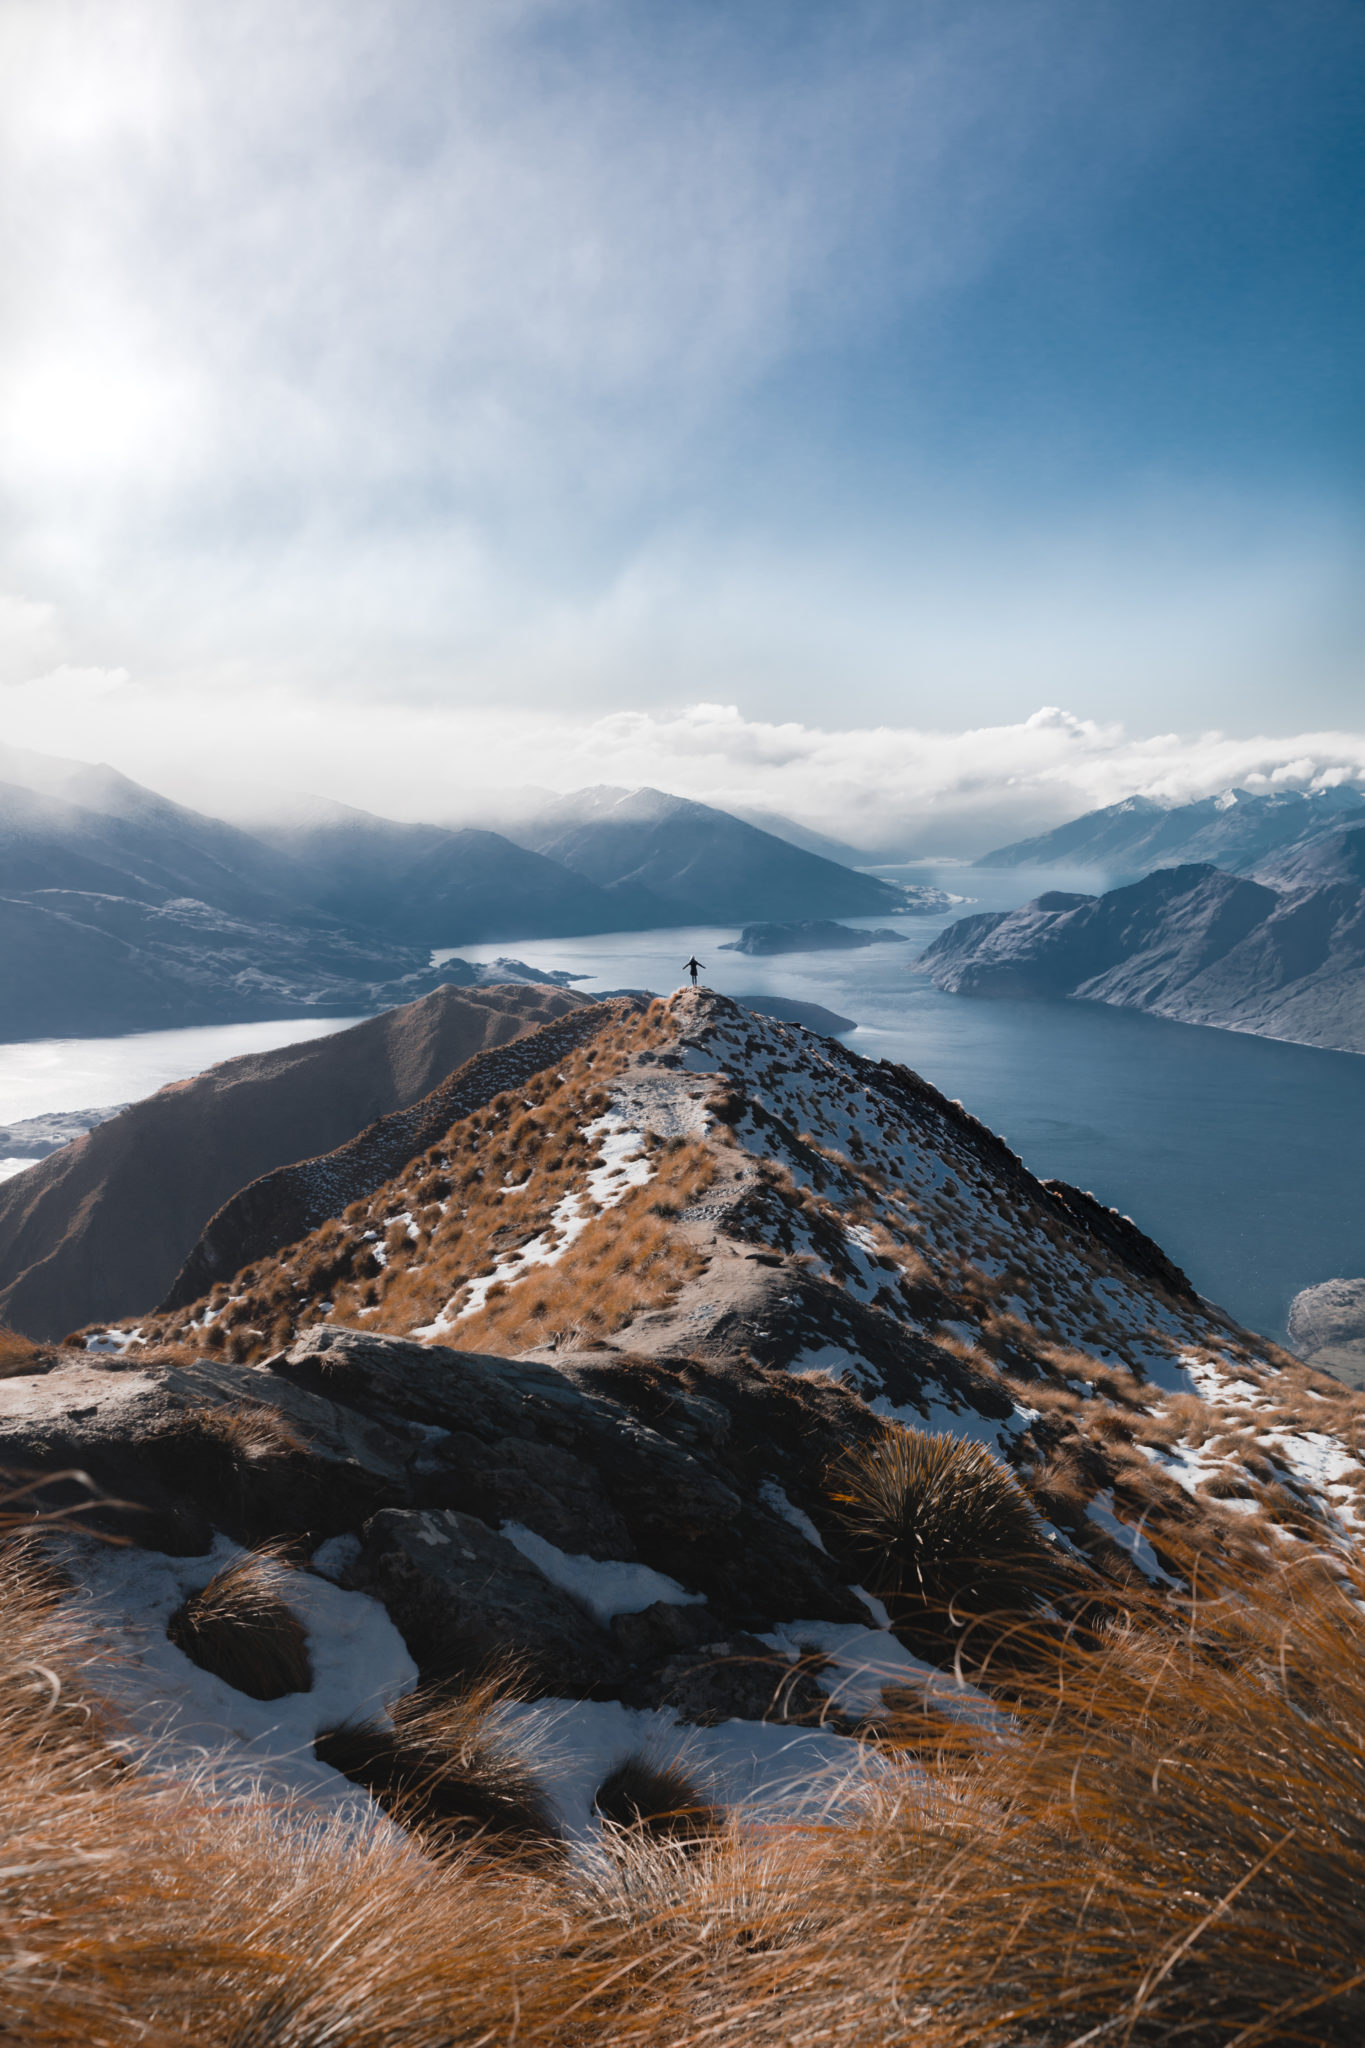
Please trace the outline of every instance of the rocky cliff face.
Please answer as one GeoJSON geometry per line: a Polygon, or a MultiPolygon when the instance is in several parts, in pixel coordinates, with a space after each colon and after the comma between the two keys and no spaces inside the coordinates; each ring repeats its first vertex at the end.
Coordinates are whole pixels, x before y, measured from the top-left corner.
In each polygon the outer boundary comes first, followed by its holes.
{"type": "MultiPolygon", "coordinates": [[[[238,1546],[285,1541],[319,1669],[336,1670],[381,1612],[403,1670],[437,1684],[510,1658],[524,1695],[577,1701],[571,1727],[600,1752],[733,1723],[754,1755],[799,1723],[824,1743],[876,1716],[884,1687],[950,1694],[961,1616],[886,1611],[865,1587],[867,1560],[838,1502],[839,1462],[898,1423],[989,1447],[1028,1497],[1058,1613],[1099,1582],[1178,1585],[1195,1551],[1254,1558],[1348,1542],[1365,1507],[1365,1475],[1353,1449],[1365,1402],[1230,1324],[1134,1225],[1075,1189],[1038,1182],[998,1138],[907,1070],[872,1062],[705,992],[599,1006],[599,1028],[467,1107],[413,1157],[307,1234],[176,1310],[87,1331],[84,1351],[53,1352],[0,1382],[0,1459],[46,1476],[49,1505],[79,1496],[78,1470],[101,1491],[96,1516],[136,1546],[114,1554],[76,1543],[67,1557],[125,1631],[142,1617],[147,1697],[169,1684],[160,1613],[205,1578],[238,1546]]],[[[258,1757],[281,1745],[219,1691],[212,1709],[258,1757]]],[[[186,1716],[209,1711],[185,1659],[176,1681],[186,1716]]]]}
{"type": "Polygon", "coordinates": [[[919,962],[940,988],[962,995],[1075,998],[1146,1010],[1152,1014],[1338,1050],[1365,1052],[1365,826],[1324,834],[1252,880],[1204,865],[1160,869],[1139,882],[1096,897],[1050,892],[1012,912],[980,914],[954,923],[928,947],[919,962]]]}

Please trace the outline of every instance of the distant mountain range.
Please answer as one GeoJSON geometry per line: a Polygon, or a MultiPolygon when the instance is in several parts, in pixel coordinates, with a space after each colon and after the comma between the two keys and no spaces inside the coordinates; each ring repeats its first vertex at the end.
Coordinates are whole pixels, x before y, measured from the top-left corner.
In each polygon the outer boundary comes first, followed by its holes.
{"type": "Polygon", "coordinates": [[[1044,834],[997,849],[977,859],[977,867],[1092,866],[1135,877],[1159,867],[1206,862],[1233,873],[1249,873],[1270,857],[1307,842],[1351,819],[1365,822],[1365,793],[1354,786],[1306,793],[1288,791],[1261,796],[1239,789],[1189,804],[1166,807],[1140,795],[1086,814],[1044,834]]]}
{"type": "Polygon", "coordinates": [[[458,972],[431,970],[432,948],[640,927],[741,922],[762,917],[888,915],[906,906],[904,892],[708,807],[651,790],[594,790],[551,803],[510,837],[498,832],[395,821],[316,799],[292,820],[247,830],[169,801],[110,769],[0,748],[0,1038],[90,1034],[305,1014],[369,1011],[408,1001],[458,972]]]}
{"type": "Polygon", "coordinates": [[[1299,837],[1260,865],[1255,878],[1231,874],[1203,862],[1164,868],[1097,897],[1052,891],[1013,911],[972,916],[955,922],[928,947],[919,962],[938,986],[952,993],[981,996],[1080,998],[1323,1048],[1365,1052],[1365,824],[1340,821],[1332,828],[1299,837]]]}

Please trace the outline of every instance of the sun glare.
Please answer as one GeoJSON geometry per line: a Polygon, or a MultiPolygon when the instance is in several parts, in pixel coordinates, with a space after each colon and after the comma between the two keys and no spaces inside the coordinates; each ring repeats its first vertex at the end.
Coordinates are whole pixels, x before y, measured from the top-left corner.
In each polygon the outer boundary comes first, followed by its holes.
{"type": "Polygon", "coordinates": [[[102,364],[87,357],[46,364],[15,380],[4,415],[4,436],[12,461],[37,470],[111,470],[150,458],[163,459],[184,411],[182,395],[172,381],[160,381],[120,364],[102,364]]]}

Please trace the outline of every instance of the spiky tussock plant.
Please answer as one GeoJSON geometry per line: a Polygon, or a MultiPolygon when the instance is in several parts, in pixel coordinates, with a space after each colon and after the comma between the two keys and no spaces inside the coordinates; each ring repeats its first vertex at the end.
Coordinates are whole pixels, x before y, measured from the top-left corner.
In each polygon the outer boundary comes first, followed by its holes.
{"type": "Polygon", "coordinates": [[[803,1822],[734,1823],[682,1855],[637,1834],[606,1860],[539,1867],[467,1853],[431,1858],[395,1831],[276,1800],[225,1799],[190,1776],[101,1756],[98,1735],[65,1715],[99,1680],[79,1624],[13,1566],[0,1574],[0,1943],[4,2039],[48,2048],[451,2048],[451,2043],[512,2042],[527,2048],[979,2048],[1358,2048],[1365,2035],[1365,1567],[1344,1550],[1329,1570],[1295,1545],[1292,1563],[1213,1581],[1209,1559],[1176,1560],[1198,1597],[1160,1598],[1125,1589],[1106,1625],[1070,1634],[1037,1626],[1038,1654],[1014,1689],[1009,1716],[958,1725],[958,1744],[900,1761],[893,1747],[854,1751],[833,1792],[861,1772],[864,1796],[803,1822]]]}
{"type": "Polygon", "coordinates": [[[242,1554],[173,1612],[165,1627],[168,1638],[200,1667],[255,1699],[272,1700],[311,1689],[312,1675],[306,1632],[285,1598],[290,1572],[282,1547],[269,1545],[242,1554]]]}
{"type": "Polygon", "coordinates": [[[702,1795],[681,1765],[655,1762],[635,1753],[620,1761],[600,1784],[594,1798],[594,1807],[608,1828],[622,1833],[641,1834],[656,1840],[693,1843],[714,1834],[721,1824],[721,1815],[702,1795]]]}
{"type": "Polygon", "coordinates": [[[481,1678],[455,1693],[433,1689],[408,1696],[394,1706],[389,1727],[374,1721],[345,1724],[319,1734],[313,1746],[316,1757],[366,1789],[383,1809],[418,1838],[428,1852],[440,1855],[475,1845],[532,1865],[558,1860],[561,1835],[531,1767],[517,1754],[498,1728],[498,1714],[512,1680],[504,1674],[481,1678]]]}
{"type": "Polygon", "coordinates": [[[907,1614],[914,1608],[963,1616],[1026,1608],[1055,1584],[1055,1567],[1033,1507],[1013,1476],[985,1446],[944,1433],[930,1434],[888,1423],[871,1439],[845,1453],[831,1469],[829,1491],[868,1589],[907,1614]]]}

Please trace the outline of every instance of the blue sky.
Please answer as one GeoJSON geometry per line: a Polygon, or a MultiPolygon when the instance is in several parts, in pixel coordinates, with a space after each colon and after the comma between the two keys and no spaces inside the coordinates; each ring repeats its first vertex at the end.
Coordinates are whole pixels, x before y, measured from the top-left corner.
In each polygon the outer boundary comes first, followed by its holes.
{"type": "Polygon", "coordinates": [[[0,704],[13,737],[48,746],[72,732],[166,784],[268,726],[279,780],[431,810],[437,791],[402,780],[419,733],[466,760],[475,734],[502,781],[592,779],[593,762],[718,795],[813,808],[809,790],[774,773],[774,732],[832,734],[855,787],[856,733],[958,735],[957,782],[1001,783],[1010,732],[1103,734],[1080,749],[1108,766],[1001,802],[1040,815],[1178,770],[1191,793],[1235,763],[1247,777],[1362,773],[1365,12],[1357,0],[994,0],[866,5],[544,0],[176,4],[176,0],[0,0],[0,266],[0,704]],[[700,730],[744,735],[720,756],[679,737],[700,730]]]}

